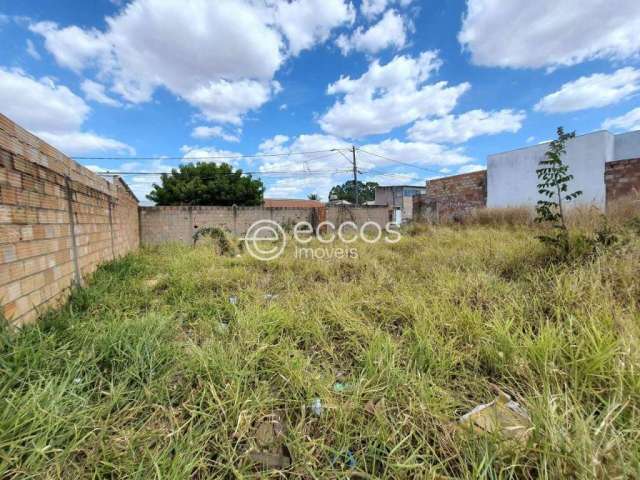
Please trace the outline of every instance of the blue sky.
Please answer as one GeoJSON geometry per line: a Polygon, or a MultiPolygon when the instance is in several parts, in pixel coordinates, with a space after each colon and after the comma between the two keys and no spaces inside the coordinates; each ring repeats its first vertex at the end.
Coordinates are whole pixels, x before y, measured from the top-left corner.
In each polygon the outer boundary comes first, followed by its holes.
{"type": "MultiPolygon", "coordinates": [[[[640,129],[640,2],[625,0],[510,0],[352,0],[180,0],[0,1],[0,111],[73,157],[119,157],[78,160],[94,169],[161,172],[180,164],[180,158],[223,157],[246,171],[260,172],[270,197],[303,197],[314,191],[326,199],[330,187],[349,178],[347,158],[331,149],[357,145],[362,179],[387,184],[423,184],[426,178],[483,168],[487,155],[551,139],[558,125],[582,133],[605,128],[615,132],[640,129]],[[251,154],[280,155],[238,158],[251,154]],[[292,156],[291,152],[319,152],[292,156]],[[120,157],[150,157],[140,160],[120,157]]],[[[124,177],[142,200],[154,177],[135,175],[124,177]]]]}

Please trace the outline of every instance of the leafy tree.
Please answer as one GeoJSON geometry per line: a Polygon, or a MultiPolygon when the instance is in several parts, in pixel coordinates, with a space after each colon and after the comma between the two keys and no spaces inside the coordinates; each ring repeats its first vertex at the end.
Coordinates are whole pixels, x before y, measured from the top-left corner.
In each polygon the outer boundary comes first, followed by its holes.
{"type": "Polygon", "coordinates": [[[309,200],[313,200],[318,201],[320,200],[320,196],[316,193],[312,193],[307,196],[307,197],[309,200]]]}
{"type": "MultiPolygon", "coordinates": [[[[336,199],[341,200],[345,200],[355,204],[355,185],[353,180],[349,180],[343,184],[334,186],[331,190],[329,194],[330,199],[335,196],[336,199]]],[[[360,204],[365,202],[374,200],[375,196],[375,189],[379,184],[375,182],[365,182],[358,181],[358,200],[360,204]]]]}
{"type": "Polygon", "coordinates": [[[183,164],[177,169],[172,169],[171,174],[161,174],[161,185],[154,184],[153,189],[146,197],[159,205],[210,205],[229,206],[233,205],[244,206],[257,206],[262,204],[264,189],[262,181],[245,174],[240,169],[235,170],[229,164],[223,163],[219,164],[206,162],[183,164]]]}
{"type": "Polygon", "coordinates": [[[582,195],[582,191],[569,192],[569,183],[574,177],[569,172],[569,167],[562,162],[562,157],[566,152],[566,142],[575,137],[575,132],[565,133],[562,127],[557,128],[557,139],[551,141],[545,156],[539,163],[539,167],[536,171],[538,178],[538,193],[545,197],[537,202],[536,211],[537,215],[535,220],[539,223],[547,222],[552,223],[556,231],[556,235],[547,235],[538,237],[543,241],[561,249],[566,254],[569,250],[569,236],[566,224],[563,203],[573,200],[582,195]]]}

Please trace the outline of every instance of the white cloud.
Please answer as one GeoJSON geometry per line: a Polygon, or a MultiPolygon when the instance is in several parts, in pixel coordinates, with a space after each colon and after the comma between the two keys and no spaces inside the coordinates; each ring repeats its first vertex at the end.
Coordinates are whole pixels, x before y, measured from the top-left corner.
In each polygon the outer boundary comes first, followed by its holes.
{"type": "Polygon", "coordinates": [[[416,172],[409,172],[400,170],[398,171],[393,171],[382,174],[365,177],[363,181],[368,182],[375,182],[381,185],[389,186],[398,185],[424,185],[425,181],[425,176],[416,172]]]}
{"type": "Polygon", "coordinates": [[[8,70],[0,67],[0,103],[3,107],[3,113],[16,122],[59,149],[67,155],[74,155],[98,151],[121,151],[130,153],[134,150],[124,143],[92,133],[82,132],[80,130],[90,111],[89,107],[85,102],[66,87],[55,83],[52,79],[47,77],[37,80],[18,70],[8,70]]]}
{"type": "MultiPolygon", "coordinates": [[[[273,197],[298,197],[314,192],[327,196],[330,188],[351,178],[351,145],[335,136],[319,134],[306,134],[291,138],[285,135],[277,135],[262,142],[259,149],[262,154],[292,154],[288,156],[269,157],[265,156],[258,159],[258,170],[266,175],[262,178],[269,184],[266,195],[273,197]],[[295,152],[315,152],[302,155],[294,155],[295,152]],[[272,180],[275,173],[285,177],[272,180]],[[342,152],[329,151],[337,148],[342,152]],[[309,175],[300,175],[308,171],[309,175]]],[[[398,165],[394,160],[420,166],[426,169],[468,164],[473,161],[461,148],[449,148],[435,143],[405,142],[395,139],[389,139],[379,143],[364,145],[357,155],[358,168],[367,173],[362,176],[363,181],[372,180],[387,184],[402,184],[415,183],[422,184],[427,172],[418,169],[414,170],[405,165],[398,165]]]]}
{"type": "Polygon", "coordinates": [[[458,169],[457,174],[462,174],[469,173],[486,170],[486,167],[482,165],[478,164],[470,163],[471,164],[464,165],[458,169]]]}
{"type": "Polygon", "coordinates": [[[287,153],[287,147],[284,145],[289,141],[289,137],[285,135],[278,134],[262,142],[259,146],[259,151],[265,153],[274,154],[283,153],[287,153]]]}
{"type": "MultiPolygon", "coordinates": [[[[361,147],[362,150],[403,162],[423,166],[445,166],[458,165],[470,162],[472,158],[468,157],[461,148],[448,148],[442,145],[434,143],[410,142],[404,142],[397,139],[387,139],[376,144],[365,145],[361,147]]],[[[360,154],[360,158],[365,157],[367,161],[375,161],[376,165],[391,165],[395,163],[379,158],[371,160],[371,156],[364,154],[360,154]]]]}
{"type": "Polygon", "coordinates": [[[81,84],[81,88],[83,91],[87,100],[91,100],[105,105],[114,107],[121,106],[121,103],[114,99],[110,97],[105,93],[105,89],[104,85],[86,78],[81,84]]]}
{"type": "Polygon", "coordinates": [[[396,3],[403,7],[405,7],[410,4],[412,0],[362,0],[360,8],[361,13],[369,20],[372,20],[386,10],[387,6],[396,3]]]}
{"type": "Polygon", "coordinates": [[[96,134],[88,132],[58,132],[34,131],[35,134],[68,155],[79,155],[92,152],[107,151],[131,155],[135,155],[135,150],[128,145],[117,140],[100,136],[96,134]]]}
{"type": "Polygon", "coordinates": [[[89,113],[90,109],[84,101],[64,86],[58,85],[49,77],[43,77],[39,81],[18,70],[8,70],[0,67],[0,103],[3,113],[24,127],[32,131],[65,132],[79,129],[89,113]]]}
{"type": "Polygon", "coordinates": [[[535,141],[535,137],[533,136],[529,136],[526,140],[527,143],[533,143],[531,142],[535,141]]]}
{"type": "Polygon", "coordinates": [[[606,119],[602,124],[602,128],[606,129],[610,129],[618,131],[623,131],[640,130],[640,107],[638,107],[621,116],[606,119]]]}
{"type": "Polygon", "coordinates": [[[27,39],[26,42],[27,46],[26,49],[28,54],[33,58],[37,60],[41,60],[41,55],[40,55],[31,39],[27,39]]]}
{"type": "Polygon", "coordinates": [[[259,169],[263,172],[286,171],[284,172],[321,171],[329,174],[339,170],[346,170],[350,168],[349,163],[339,152],[332,152],[331,149],[347,149],[351,146],[345,141],[333,136],[320,134],[305,134],[292,139],[284,135],[277,135],[262,142],[259,147],[260,154],[292,154],[288,156],[271,157],[265,156],[260,159],[261,164],[259,169]],[[300,155],[296,152],[318,152],[300,155]]]}
{"type": "Polygon", "coordinates": [[[394,47],[398,50],[406,45],[407,26],[404,18],[393,10],[388,10],[380,21],[365,31],[362,27],[358,27],[350,36],[343,34],[337,38],[336,43],[340,49],[344,56],[353,50],[360,51],[373,54],[390,47],[394,47]]]}
{"type": "Polygon", "coordinates": [[[182,159],[194,162],[200,161],[218,163],[227,163],[237,168],[241,155],[240,153],[226,150],[221,150],[214,147],[198,147],[183,145],[180,150],[184,154],[182,159]]]}
{"type": "Polygon", "coordinates": [[[207,120],[238,125],[242,124],[242,116],[249,111],[258,108],[269,100],[273,92],[272,85],[252,80],[240,80],[233,82],[220,80],[204,84],[189,92],[184,97],[189,103],[199,108],[207,120]]]}
{"type": "Polygon", "coordinates": [[[109,81],[110,89],[128,102],[137,103],[150,101],[156,88],[163,86],[201,111],[208,120],[239,124],[243,116],[261,106],[282,88],[272,79],[286,58],[327,39],[332,29],[353,20],[353,8],[343,0],[298,0],[294,2],[283,0],[254,1],[248,0],[211,1],[205,0],[134,0],[122,8],[118,14],[106,19],[107,28],[103,31],[82,29],[76,26],[61,28],[53,22],[42,22],[31,25],[31,29],[45,38],[45,46],[53,55],[58,63],[79,72],[85,68],[97,67],[100,81],[109,81]]]}
{"type": "Polygon", "coordinates": [[[471,87],[467,82],[451,87],[444,80],[430,85],[426,83],[430,76],[441,64],[435,51],[425,51],[415,58],[407,56],[396,56],[388,63],[382,66],[377,59],[371,63],[367,72],[357,79],[342,76],[337,82],[329,85],[327,92],[331,95],[344,95],[343,99],[336,102],[320,119],[320,124],[324,132],[350,138],[359,138],[367,135],[386,133],[395,128],[425,117],[446,115],[454,108],[460,96],[471,87]]]}
{"type": "Polygon", "coordinates": [[[431,120],[421,120],[415,123],[408,131],[409,137],[414,140],[427,142],[463,143],[476,136],[496,134],[503,132],[517,132],[521,127],[526,116],[524,112],[507,109],[496,111],[485,111],[477,109],[469,111],[457,116],[451,115],[431,120]]]}
{"type": "Polygon", "coordinates": [[[76,26],[71,26],[60,30],[55,22],[40,22],[30,26],[30,30],[41,35],[45,38],[45,47],[54,57],[59,65],[67,67],[77,72],[88,66],[88,63],[109,52],[109,44],[100,32],[94,29],[88,30],[84,30],[76,26]]]}
{"type": "Polygon", "coordinates": [[[346,3],[342,0],[299,0],[297,1],[282,1],[272,2],[275,8],[275,19],[276,23],[286,36],[291,54],[296,55],[302,50],[311,48],[316,44],[327,40],[332,29],[345,24],[351,24],[355,18],[355,12],[351,3],[346,3]]]}
{"type": "Polygon", "coordinates": [[[224,131],[222,127],[218,126],[208,127],[210,126],[198,126],[192,131],[191,136],[199,139],[220,138],[229,142],[239,142],[239,138],[238,136],[224,131]]]}
{"type": "Polygon", "coordinates": [[[305,198],[308,193],[317,193],[322,197],[327,197],[330,190],[340,180],[336,180],[331,176],[316,176],[312,177],[293,177],[276,180],[268,186],[264,196],[267,198],[305,198]]]}
{"type": "Polygon", "coordinates": [[[640,71],[630,67],[626,67],[609,74],[596,74],[581,77],[574,81],[566,83],[559,90],[544,97],[535,105],[534,110],[549,113],[562,113],[600,107],[616,103],[628,97],[640,89],[640,71]]]}
{"type": "Polygon", "coordinates": [[[500,0],[468,0],[468,10],[458,37],[461,44],[470,52],[473,63],[478,65],[520,68],[552,67],[575,64],[595,58],[620,59],[628,58],[640,54],[640,2],[633,0],[610,0],[606,2],[599,0],[511,0],[507,2],[500,0]]]}

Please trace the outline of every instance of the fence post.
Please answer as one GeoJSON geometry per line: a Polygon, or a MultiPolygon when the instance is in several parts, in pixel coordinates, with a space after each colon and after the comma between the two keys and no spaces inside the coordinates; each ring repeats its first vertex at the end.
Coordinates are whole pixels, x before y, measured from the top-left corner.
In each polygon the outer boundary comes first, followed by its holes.
{"type": "Polygon", "coordinates": [[[83,282],[81,272],[79,266],[77,243],[76,241],[75,222],[73,208],[72,204],[73,200],[73,193],[69,176],[65,176],[65,181],[69,221],[72,244],[72,256],[75,274],[75,283],[82,288],[83,282]]]}

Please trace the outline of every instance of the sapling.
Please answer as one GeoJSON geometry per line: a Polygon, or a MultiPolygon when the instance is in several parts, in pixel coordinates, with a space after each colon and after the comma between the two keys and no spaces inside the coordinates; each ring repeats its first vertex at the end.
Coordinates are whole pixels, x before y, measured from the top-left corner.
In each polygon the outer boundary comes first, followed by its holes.
{"type": "Polygon", "coordinates": [[[564,203],[573,200],[582,195],[582,191],[569,192],[569,183],[574,177],[569,171],[569,166],[562,161],[562,157],[566,152],[566,142],[575,137],[575,132],[565,133],[562,127],[558,127],[556,140],[551,141],[543,159],[539,163],[539,167],[536,171],[539,182],[537,186],[539,194],[543,195],[545,198],[537,202],[535,222],[542,223],[547,222],[552,224],[556,230],[555,235],[545,235],[539,236],[540,240],[560,249],[566,256],[570,248],[568,230],[565,217],[564,203]]]}

